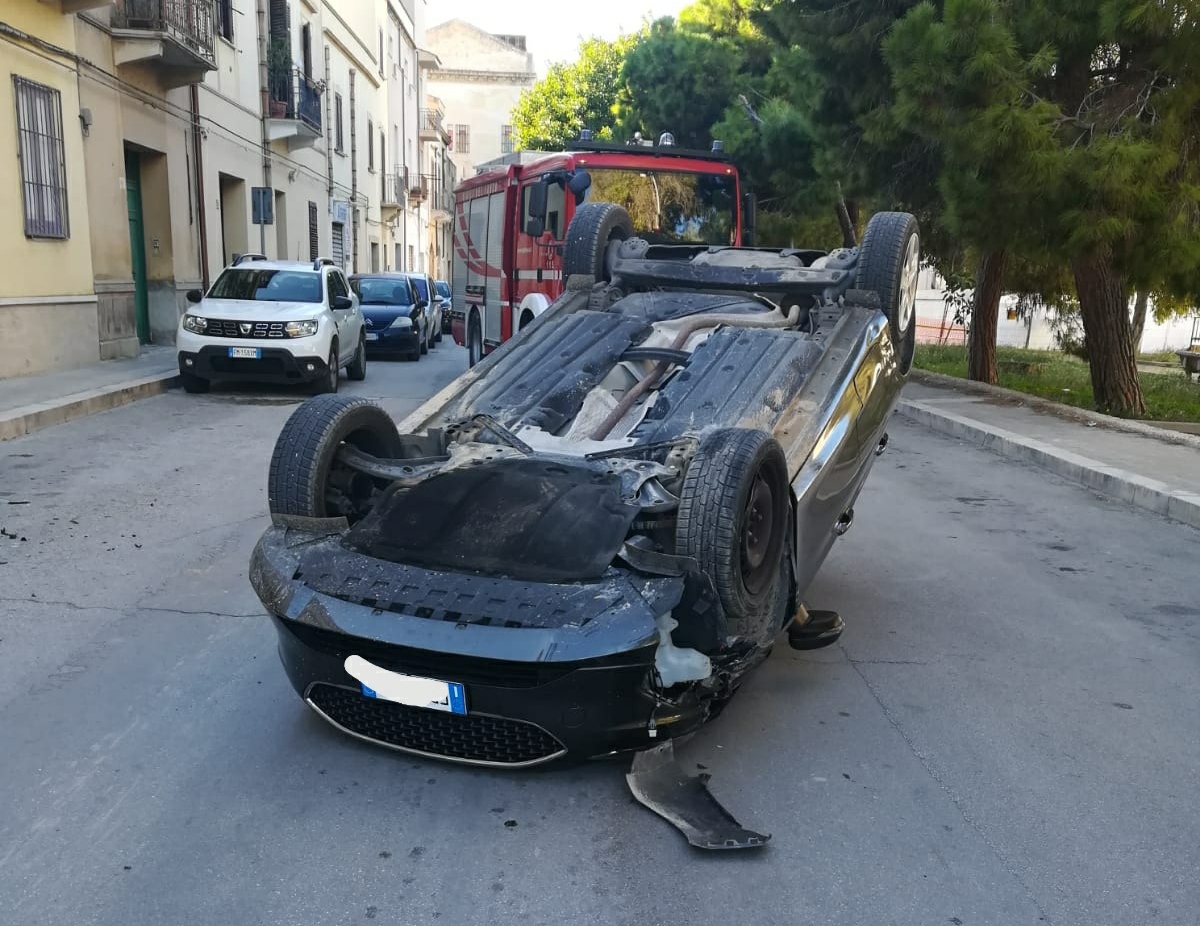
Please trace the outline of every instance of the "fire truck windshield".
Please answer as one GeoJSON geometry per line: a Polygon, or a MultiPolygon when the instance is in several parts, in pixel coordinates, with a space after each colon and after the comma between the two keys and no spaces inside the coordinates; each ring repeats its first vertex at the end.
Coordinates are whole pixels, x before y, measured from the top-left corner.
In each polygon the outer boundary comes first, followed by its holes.
{"type": "Polygon", "coordinates": [[[734,243],[737,209],[735,178],[731,175],[668,171],[648,171],[594,167],[588,166],[591,184],[586,197],[589,201],[609,202],[621,205],[629,214],[636,233],[652,243],[727,245],[734,243]]]}

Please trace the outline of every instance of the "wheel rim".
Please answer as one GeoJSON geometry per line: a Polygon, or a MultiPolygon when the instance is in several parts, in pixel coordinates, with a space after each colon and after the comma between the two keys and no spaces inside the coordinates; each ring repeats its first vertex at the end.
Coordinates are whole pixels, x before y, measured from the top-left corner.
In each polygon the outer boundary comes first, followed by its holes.
{"type": "Polygon", "coordinates": [[[900,284],[898,322],[899,328],[898,335],[903,335],[908,329],[914,313],[919,281],[919,238],[915,234],[910,237],[903,261],[900,284]]]}
{"type": "Polygon", "coordinates": [[[754,481],[744,514],[741,545],[742,559],[742,577],[747,590],[754,594],[760,591],[771,572],[772,564],[769,557],[775,530],[775,500],[774,493],[764,473],[760,470],[754,481]]]}

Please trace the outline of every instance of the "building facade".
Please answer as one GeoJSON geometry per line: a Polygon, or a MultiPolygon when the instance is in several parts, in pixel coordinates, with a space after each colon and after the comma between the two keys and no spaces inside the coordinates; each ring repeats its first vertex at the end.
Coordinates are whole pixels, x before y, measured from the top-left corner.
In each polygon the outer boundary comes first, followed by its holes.
{"type": "Polygon", "coordinates": [[[474,176],[476,165],[513,151],[511,113],[523,91],[535,84],[536,74],[533,56],[526,50],[526,37],[517,35],[494,35],[456,18],[431,28],[426,33],[427,48],[439,58],[440,66],[430,74],[429,92],[442,100],[448,114],[448,127],[451,138],[451,155],[459,178],[474,176]]]}
{"type": "Polygon", "coordinates": [[[206,287],[237,253],[254,252],[291,260],[330,256],[349,272],[422,266],[429,261],[428,198],[414,193],[410,177],[420,177],[421,42],[426,0],[373,0],[336,4],[320,0],[25,0],[0,7],[0,70],[11,89],[10,104],[0,104],[0,139],[19,153],[17,168],[5,170],[6,199],[24,207],[0,219],[0,247],[24,270],[0,283],[0,378],[66,369],[103,359],[136,356],[144,344],[171,344],[190,289],[206,287]]]}

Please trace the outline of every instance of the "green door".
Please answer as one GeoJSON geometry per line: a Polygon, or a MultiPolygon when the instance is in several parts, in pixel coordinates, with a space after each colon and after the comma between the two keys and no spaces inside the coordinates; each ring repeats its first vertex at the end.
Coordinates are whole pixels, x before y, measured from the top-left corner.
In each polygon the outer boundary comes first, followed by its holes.
{"type": "Polygon", "coordinates": [[[140,344],[150,344],[150,333],[146,260],[142,202],[140,186],[140,158],[136,152],[125,150],[125,171],[131,254],[131,267],[134,286],[136,331],[140,344]]]}

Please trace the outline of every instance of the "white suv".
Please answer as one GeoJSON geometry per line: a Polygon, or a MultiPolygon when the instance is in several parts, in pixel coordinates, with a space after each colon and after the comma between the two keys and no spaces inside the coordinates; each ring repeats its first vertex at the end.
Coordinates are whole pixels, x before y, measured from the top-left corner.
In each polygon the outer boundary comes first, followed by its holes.
{"type": "Polygon", "coordinates": [[[337,392],[340,368],[345,367],[351,380],[364,380],[366,373],[365,328],[359,301],[350,288],[343,272],[326,258],[310,262],[268,260],[260,254],[241,255],[218,276],[206,295],[195,289],[186,295],[193,306],[180,320],[176,343],[182,384],[188,393],[207,392],[212,380],[239,380],[308,385],[314,393],[337,392]]]}

